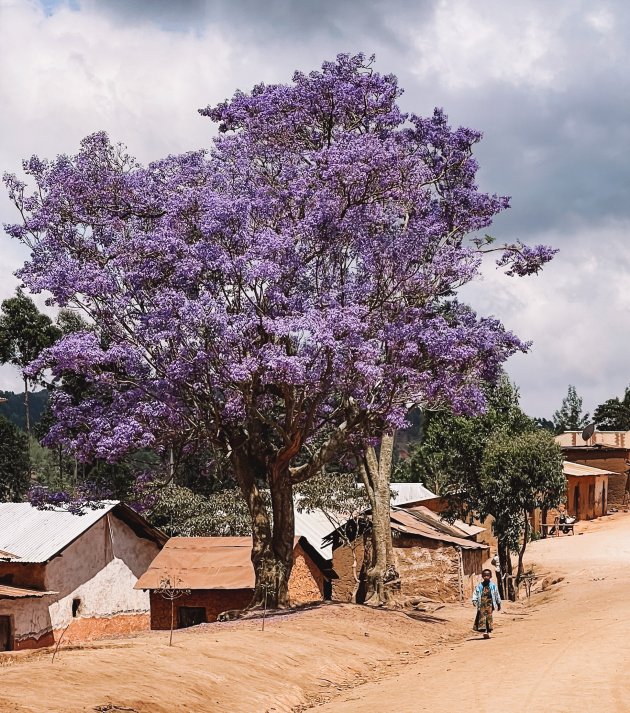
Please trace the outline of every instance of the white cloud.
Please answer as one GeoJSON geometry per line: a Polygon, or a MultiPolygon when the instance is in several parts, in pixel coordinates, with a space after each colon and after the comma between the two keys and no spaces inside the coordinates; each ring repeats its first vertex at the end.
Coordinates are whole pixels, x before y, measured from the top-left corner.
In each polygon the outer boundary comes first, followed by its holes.
{"type": "MultiPolygon", "coordinates": [[[[467,287],[463,294],[483,315],[494,314],[522,339],[534,341],[530,354],[514,357],[508,363],[508,371],[521,389],[523,407],[532,415],[549,417],[560,405],[569,384],[575,385],[589,411],[604,400],[622,392],[630,378],[626,356],[630,348],[630,336],[626,327],[630,304],[630,258],[626,246],[630,223],[610,222],[576,229],[571,241],[538,276],[526,278],[508,278],[488,265],[483,282],[467,287]]],[[[557,233],[538,235],[540,242],[557,246],[563,238],[557,233]]]]}
{"type": "Polygon", "coordinates": [[[452,89],[476,89],[488,82],[504,82],[508,84],[552,87],[564,70],[564,43],[558,41],[564,18],[561,4],[520,4],[517,10],[513,4],[498,1],[480,3],[473,0],[439,0],[432,24],[416,34],[416,28],[409,28],[409,35],[418,56],[413,70],[423,79],[433,77],[436,81],[452,89]]]}

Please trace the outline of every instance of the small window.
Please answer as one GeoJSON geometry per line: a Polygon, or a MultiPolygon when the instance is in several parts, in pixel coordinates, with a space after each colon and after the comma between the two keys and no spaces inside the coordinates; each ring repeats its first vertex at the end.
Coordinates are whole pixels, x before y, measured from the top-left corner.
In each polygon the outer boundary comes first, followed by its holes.
{"type": "Polygon", "coordinates": [[[72,615],[75,619],[78,615],[81,604],[81,599],[79,598],[74,598],[72,601],[72,615]]]}

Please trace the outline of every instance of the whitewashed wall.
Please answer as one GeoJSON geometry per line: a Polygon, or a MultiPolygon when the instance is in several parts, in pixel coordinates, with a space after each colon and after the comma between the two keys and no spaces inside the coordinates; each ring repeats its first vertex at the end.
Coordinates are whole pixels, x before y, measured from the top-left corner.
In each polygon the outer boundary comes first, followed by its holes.
{"type": "Polygon", "coordinates": [[[96,523],[46,566],[45,589],[59,593],[45,597],[14,600],[0,600],[0,615],[6,614],[13,615],[14,635],[16,639],[39,638],[48,632],[63,629],[73,621],[72,605],[75,598],[81,599],[76,618],[99,618],[125,614],[149,613],[149,593],[132,589],[138,578],[147,568],[159,551],[159,547],[153,542],[139,537],[124,523],[110,513],[96,523]]]}

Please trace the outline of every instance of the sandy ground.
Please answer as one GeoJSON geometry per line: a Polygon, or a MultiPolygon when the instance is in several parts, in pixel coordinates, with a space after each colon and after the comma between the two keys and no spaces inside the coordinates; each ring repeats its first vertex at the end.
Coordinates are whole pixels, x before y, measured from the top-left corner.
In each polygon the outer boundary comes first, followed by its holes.
{"type": "Polygon", "coordinates": [[[626,622],[630,617],[630,515],[621,513],[576,528],[580,534],[531,543],[528,559],[540,575],[564,580],[526,601],[507,606],[497,618],[496,636],[487,642],[471,631],[473,608],[454,605],[410,616],[401,612],[378,611],[346,605],[328,605],[267,620],[264,633],[258,621],[207,625],[175,634],[174,647],[168,648],[168,632],[157,632],[59,651],[53,664],[51,650],[0,655],[0,713],[70,713],[90,711],[125,711],[137,713],[214,712],[247,713],[283,713],[311,710],[315,713],[385,710],[407,713],[432,710],[445,713],[473,710],[477,712],[549,710],[559,713],[596,709],[601,712],[630,711],[630,637],[626,622]]]}

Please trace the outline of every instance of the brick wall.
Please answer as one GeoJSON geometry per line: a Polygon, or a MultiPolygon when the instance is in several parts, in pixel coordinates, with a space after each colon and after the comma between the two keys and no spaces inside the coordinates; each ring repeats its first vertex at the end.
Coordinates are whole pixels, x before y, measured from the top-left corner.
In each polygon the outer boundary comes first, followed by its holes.
{"type": "MultiPolygon", "coordinates": [[[[218,615],[222,612],[233,609],[243,609],[251,602],[253,595],[253,589],[217,590],[200,590],[194,591],[174,601],[175,615],[174,628],[179,628],[177,611],[180,606],[205,608],[207,622],[216,621],[218,615]]],[[[150,597],[151,607],[151,629],[158,630],[169,630],[171,623],[171,602],[163,597],[157,591],[151,591],[150,597]]]]}

